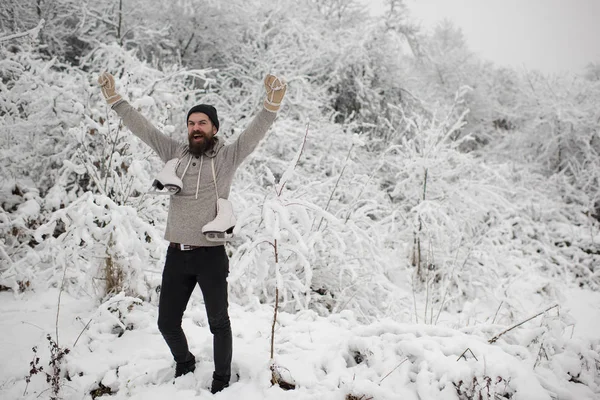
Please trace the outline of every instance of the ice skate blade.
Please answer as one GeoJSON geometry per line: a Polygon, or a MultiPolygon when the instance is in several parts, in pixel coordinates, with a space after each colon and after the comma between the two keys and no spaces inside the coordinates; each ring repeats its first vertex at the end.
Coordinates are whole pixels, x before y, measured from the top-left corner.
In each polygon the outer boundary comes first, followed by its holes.
{"type": "Polygon", "coordinates": [[[213,242],[229,242],[234,240],[235,238],[233,234],[232,233],[218,232],[204,232],[204,234],[207,240],[213,242]]]}
{"type": "Polygon", "coordinates": [[[158,195],[173,195],[179,193],[181,189],[177,186],[165,185],[163,190],[158,190],[158,188],[153,188],[156,190],[152,190],[148,192],[149,194],[158,195]]]}

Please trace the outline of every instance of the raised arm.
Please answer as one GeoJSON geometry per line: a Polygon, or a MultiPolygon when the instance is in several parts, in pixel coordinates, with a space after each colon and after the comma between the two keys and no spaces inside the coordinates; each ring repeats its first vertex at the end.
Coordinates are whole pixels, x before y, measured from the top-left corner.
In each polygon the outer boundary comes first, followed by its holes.
{"type": "Polygon", "coordinates": [[[142,115],[116,92],[114,78],[111,74],[104,72],[98,77],[98,82],[101,87],[102,93],[108,105],[112,107],[122,119],[125,126],[145,143],[153,149],[164,162],[177,157],[180,144],[175,140],[163,134],[142,115]]]}
{"type": "Polygon", "coordinates": [[[266,93],[266,97],[263,103],[263,108],[254,118],[249,125],[240,135],[235,142],[230,145],[228,150],[233,152],[234,166],[238,167],[245,158],[254,151],[260,141],[265,135],[274,120],[279,109],[287,88],[286,82],[282,79],[272,75],[267,75],[264,82],[266,93]]]}

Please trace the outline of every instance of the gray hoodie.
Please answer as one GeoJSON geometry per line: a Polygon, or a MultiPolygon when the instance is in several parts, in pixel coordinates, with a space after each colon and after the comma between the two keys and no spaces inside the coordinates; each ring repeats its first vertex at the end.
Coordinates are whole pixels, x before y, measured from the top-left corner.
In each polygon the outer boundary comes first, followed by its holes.
{"type": "Polygon", "coordinates": [[[277,114],[263,108],[236,140],[229,144],[224,144],[222,139],[215,135],[215,145],[201,156],[195,156],[190,153],[187,142],[179,142],[163,134],[125,100],[116,102],[112,107],[122,119],[125,126],[145,143],[152,148],[165,163],[174,158],[181,158],[176,174],[183,180],[183,188],[178,194],[171,196],[165,235],[165,239],[170,242],[199,246],[216,246],[218,243],[208,241],[201,232],[202,226],[216,218],[216,205],[217,197],[213,180],[212,163],[214,163],[219,198],[228,198],[234,173],[241,163],[256,147],[274,121],[277,114]]]}

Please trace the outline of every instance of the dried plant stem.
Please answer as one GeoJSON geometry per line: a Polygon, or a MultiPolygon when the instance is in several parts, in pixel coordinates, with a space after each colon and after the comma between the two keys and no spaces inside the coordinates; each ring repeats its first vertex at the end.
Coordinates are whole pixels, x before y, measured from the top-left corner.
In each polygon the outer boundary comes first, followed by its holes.
{"type": "Polygon", "coordinates": [[[276,297],[275,302],[274,314],[271,332],[271,340],[270,357],[272,361],[274,358],[274,342],[275,328],[277,317],[278,307],[278,303],[279,291],[277,286],[275,292],[276,297]]]}
{"type": "Polygon", "coordinates": [[[534,370],[537,366],[539,361],[541,360],[542,353],[543,351],[547,360],[548,358],[548,357],[547,353],[544,348],[544,344],[543,340],[541,344],[537,355],[536,360],[533,367],[534,370]]]}
{"type": "Polygon", "coordinates": [[[464,357],[466,360],[466,357],[463,356],[466,354],[468,350],[469,351],[475,359],[477,361],[478,361],[477,357],[474,354],[470,348],[467,348],[457,359],[456,361],[459,361],[461,357],[462,358],[464,357]]]}
{"type": "MultiPolygon", "coordinates": [[[[418,276],[422,282],[422,275],[423,275],[421,263],[422,259],[420,235],[422,231],[422,219],[420,213],[418,218],[419,224],[418,231],[416,235],[416,250],[417,254],[416,257],[417,261],[416,264],[418,276]]],[[[422,202],[426,201],[427,180],[428,176],[428,170],[426,167],[424,171],[422,202]]]]}
{"type": "MultiPolygon", "coordinates": [[[[352,150],[354,146],[354,142],[350,147],[348,151],[347,156],[344,162],[344,164],[337,179],[333,189],[331,193],[324,209],[326,211],[327,211],[339,184],[349,160],[351,153],[352,150]]],[[[322,217],[317,227],[317,230],[319,230],[324,219],[324,217],[322,217]]]]}
{"type": "Polygon", "coordinates": [[[22,324],[27,324],[37,328],[41,331],[45,331],[44,330],[43,328],[39,326],[34,324],[27,321],[21,321],[22,324]]]}
{"type": "Polygon", "coordinates": [[[497,316],[502,305],[503,305],[503,301],[501,301],[500,305],[499,305],[497,310],[493,319],[492,324],[494,324],[497,316]]]}
{"type": "Polygon", "coordinates": [[[122,26],[123,15],[122,8],[122,0],[119,0],[118,20],[117,32],[116,33],[119,46],[123,46],[123,39],[121,34],[122,26]]]}
{"type": "MultiPolygon", "coordinates": [[[[104,172],[105,173],[104,192],[107,193],[108,185],[108,179],[110,174],[111,176],[111,169],[113,156],[116,148],[117,143],[121,129],[120,124],[117,127],[117,131],[114,139],[112,143],[111,154],[110,152],[108,163],[104,172]]],[[[109,130],[110,128],[110,123],[109,125],[109,130]]]]}
{"type": "MultiPolygon", "coordinates": [[[[277,238],[272,241],[274,242],[267,242],[273,247],[275,260],[275,271],[276,275],[275,290],[275,302],[273,320],[271,331],[270,362],[271,376],[271,383],[279,385],[282,389],[287,390],[294,389],[295,385],[280,379],[280,375],[274,362],[274,350],[275,330],[275,326],[277,322],[277,318],[279,302],[279,282],[280,278],[279,267],[279,259],[277,238]]],[[[288,168],[287,172],[296,168],[304,150],[309,130],[309,123],[307,123],[302,145],[291,168],[288,168]]],[[[279,188],[274,187],[275,193],[280,202],[281,200],[281,195],[287,182],[287,178],[281,182],[279,188]]],[[[286,177],[286,173],[284,173],[284,177],[286,177]]]]}
{"type": "MultiPolygon", "coordinates": [[[[270,358],[273,363],[274,357],[274,343],[275,327],[277,319],[278,308],[279,298],[279,290],[278,285],[276,279],[275,297],[275,301],[274,314],[271,332],[271,339],[270,358]]],[[[278,257],[277,240],[276,238],[272,244],[274,250],[275,262],[276,274],[278,267],[278,257]]]]}
{"type": "MultiPolygon", "coordinates": [[[[436,326],[439,319],[439,318],[445,304],[446,298],[447,296],[450,283],[447,283],[442,300],[440,307],[436,316],[435,323],[436,326]]],[[[463,238],[461,236],[461,240],[456,251],[455,256],[453,263],[453,267],[450,275],[451,277],[453,273],[456,266],[456,262],[458,257],[458,252],[461,246],[463,238]]],[[[467,260],[470,253],[470,250],[467,256],[467,260]]],[[[465,262],[466,264],[466,260],[465,258],[465,262]]],[[[463,265],[464,267],[464,262],[463,265]]]]}
{"type": "Polygon", "coordinates": [[[534,315],[519,323],[514,325],[507,329],[496,335],[487,342],[491,343],[495,343],[500,337],[506,333],[535,318],[545,313],[554,308],[556,308],[560,305],[556,304],[534,315]]]}
{"type": "Polygon", "coordinates": [[[380,386],[383,381],[385,379],[393,372],[398,368],[405,362],[409,359],[407,358],[406,358],[403,360],[393,369],[380,380],[379,384],[380,386]]]}
{"type": "Polygon", "coordinates": [[[349,207],[348,210],[344,223],[345,224],[347,223],[352,213],[351,207],[357,203],[362,196],[363,193],[367,185],[372,179],[376,172],[378,172],[381,167],[383,163],[378,167],[373,169],[373,170],[363,185],[361,189],[356,197],[349,207]]]}
{"type": "MultiPolygon", "coordinates": [[[[101,179],[98,175],[96,170],[90,170],[90,169],[85,161],[89,161],[89,155],[88,157],[86,153],[82,153],[79,149],[77,155],[82,161],[82,163],[86,170],[86,171],[90,177],[94,182],[99,191],[104,195],[106,195],[106,193],[103,188],[101,184],[101,179]],[[85,160],[82,154],[85,154],[86,158],[85,160]]],[[[85,150],[85,145],[84,148],[85,150]]]]}
{"type": "Polygon", "coordinates": [[[89,321],[84,327],[76,339],[73,345],[73,347],[75,347],[78,341],[82,335],[84,331],[88,328],[92,321],[92,319],[89,320],[89,321]]]}
{"type": "Polygon", "coordinates": [[[433,244],[433,239],[430,234],[428,239],[429,249],[427,254],[426,271],[426,292],[427,290],[426,302],[425,317],[424,322],[427,323],[427,310],[429,310],[430,315],[430,319],[429,323],[433,324],[433,309],[434,307],[432,303],[429,307],[430,298],[432,297],[431,290],[431,284],[434,277],[430,277],[430,266],[434,266],[435,264],[433,249],[432,242],[433,244]]]}
{"type": "Polygon", "coordinates": [[[426,167],[424,172],[423,189],[423,195],[422,200],[425,201],[426,199],[427,180],[428,176],[428,170],[426,167]]]}
{"type": "Polygon", "coordinates": [[[424,324],[427,324],[427,313],[429,304],[430,288],[429,272],[429,268],[427,268],[426,271],[426,279],[425,277],[426,283],[426,297],[425,302],[424,319],[423,317],[424,324]]]}
{"type": "Polygon", "coordinates": [[[414,278],[413,278],[411,283],[412,285],[413,302],[414,310],[416,321],[417,325],[419,323],[417,309],[416,295],[415,291],[414,282],[414,278]]]}
{"type": "MultiPolygon", "coordinates": [[[[301,156],[303,153],[307,139],[307,138],[309,131],[309,123],[307,123],[305,133],[302,144],[301,148],[292,168],[293,169],[295,169],[299,161],[301,156]]],[[[277,197],[280,197],[283,190],[287,181],[283,181],[280,185],[280,187],[278,191],[276,190],[277,197]]]]}
{"type": "Polygon", "coordinates": [[[342,307],[337,310],[338,312],[344,310],[347,305],[352,301],[357,294],[359,292],[355,292],[344,304],[342,307]]]}
{"type": "Polygon", "coordinates": [[[59,291],[57,308],[55,326],[56,344],[58,348],[59,346],[59,333],[58,335],[59,327],[59,318],[61,299],[62,293],[64,289],[64,283],[66,275],[67,264],[65,263],[63,258],[64,269],[63,267],[63,274],[59,291]]]}

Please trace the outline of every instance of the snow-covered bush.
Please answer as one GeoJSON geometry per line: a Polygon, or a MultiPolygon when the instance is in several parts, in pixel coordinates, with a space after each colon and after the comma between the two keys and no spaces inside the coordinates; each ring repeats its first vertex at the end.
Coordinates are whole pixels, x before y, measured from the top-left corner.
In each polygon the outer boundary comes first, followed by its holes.
{"type": "Polygon", "coordinates": [[[160,269],[156,267],[163,256],[163,248],[156,245],[162,241],[160,232],[137,216],[135,209],[127,206],[119,206],[105,196],[97,195],[87,192],[66,207],[53,213],[49,221],[35,230],[35,238],[38,243],[35,252],[30,252],[23,258],[15,262],[2,276],[2,285],[15,288],[19,281],[30,281],[34,288],[61,287],[73,293],[84,294],[100,299],[108,295],[123,292],[149,301],[158,283],[146,279],[145,270],[160,269]]]}
{"type": "MultiPolygon", "coordinates": [[[[0,50],[7,57],[1,60],[3,95],[0,100],[2,137],[0,172],[9,179],[2,182],[1,257],[7,264],[2,266],[3,280],[8,279],[7,286],[16,287],[32,271],[16,271],[16,263],[25,258],[41,258],[31,250],[40,244],[40,236],[34,232],[40,225],[62,220],[57,214],[87,194],[111,199],[119,205],[144,205],[139,211],[151,223],[162,226],[166,217],[164,206],[160,212],[153,212],[158,200],[140,198],[150,185],[150,174],[158,169],[157,158],[148,158],[149,150],[129,133],[125,132],[118,120],[104,103],[96,83],[97,71],[87,73],[53,60],[47,61],[24,49],[10,52],[5,47],[0,50]]],[[[148,67],[118,46],[104,46],[88,56],[86,61],[103,68],[129,71],[119,86],[124,96],[132,98],[133,105],[143,108],[145,113],[166,133],[178,138],[183,128],[178,131],[175,126],[182,126],[186,111],[204,89],[187,88],[188,79],[205,79],[205,71],[185,71],[178,68],[163,73],[148,67]],[[180,94],[172,95],[165,81],[180,89],[180,94]]],[[[48,234],[57,238],[66,231],[62,221],[48,234]]],[[[56,254],[40,256],[48,263],[56,254]]],[[[62,270],[60,264],[43,267],[62,270]]],[[[111,254],[112,250],[106,249],[105,254],[111,254]]]]}
{"type": "MultiPolygon", "coordinates": [[[[59,176],[63,160],[70,158],[77,144],[65,131],[85,118],[85,106],[88,96],[81,73],[54,60],[46,61],[31,51],[28,44],[10,49],[0,46],[0,125],[1,134],[0,141],[0,166],[2,202],[2,234],[4,245],[11,245],[5,252],[15,262],[36,244],[32,239],[32,230],[44,222],[47,213],[44,200],[59,176]]],[[[72,189],[73,179],[64,183],[67,190],[72,189]]],[[[55,207],[68,203],[65,197],[55,207]]]]}
{"type": "MultiPolygon", "coordinates": [[[[322,183],[315,179],[316,169],[327,149],[315,147],[315,135],[310,127],[303,131],[300,127],[281,122],[274,125],[273,132],[249,166],[241,171],[241,182],[258,181],[256,187],[261,189],[255,194],[233,192],[236,201],[244,211],[239,220],[239,236],[243,239],[232,259],[233,267],[230,279],[234,298],[246,304],[257,302],[272,302],[276,286],[282,298],[281,307],[285,310],[315,309],[322,314],[339,311],[345,308],[355,309],[367,319],[377,311],[393,290],[388,279],[383,276],[383,256],[372,231],[360,229],[356,219],[334,210],[337,216],[331,213],[325,197],[333,188],[334,177],[322,183]],[[296,139],[297,156],[277,163],[262,150],[276,152],[280,144],[276,137],[282,139],[288,135],[296,139]]],[[[343,133],[328,133],[335,137],[327,139],[337,146],[343,146],[343,133]]],[[[357,191],[348,200],[357,201],[357,191]]],[[[353,211],[359,216],[363,210],[359,209],[353,211]]]]}

